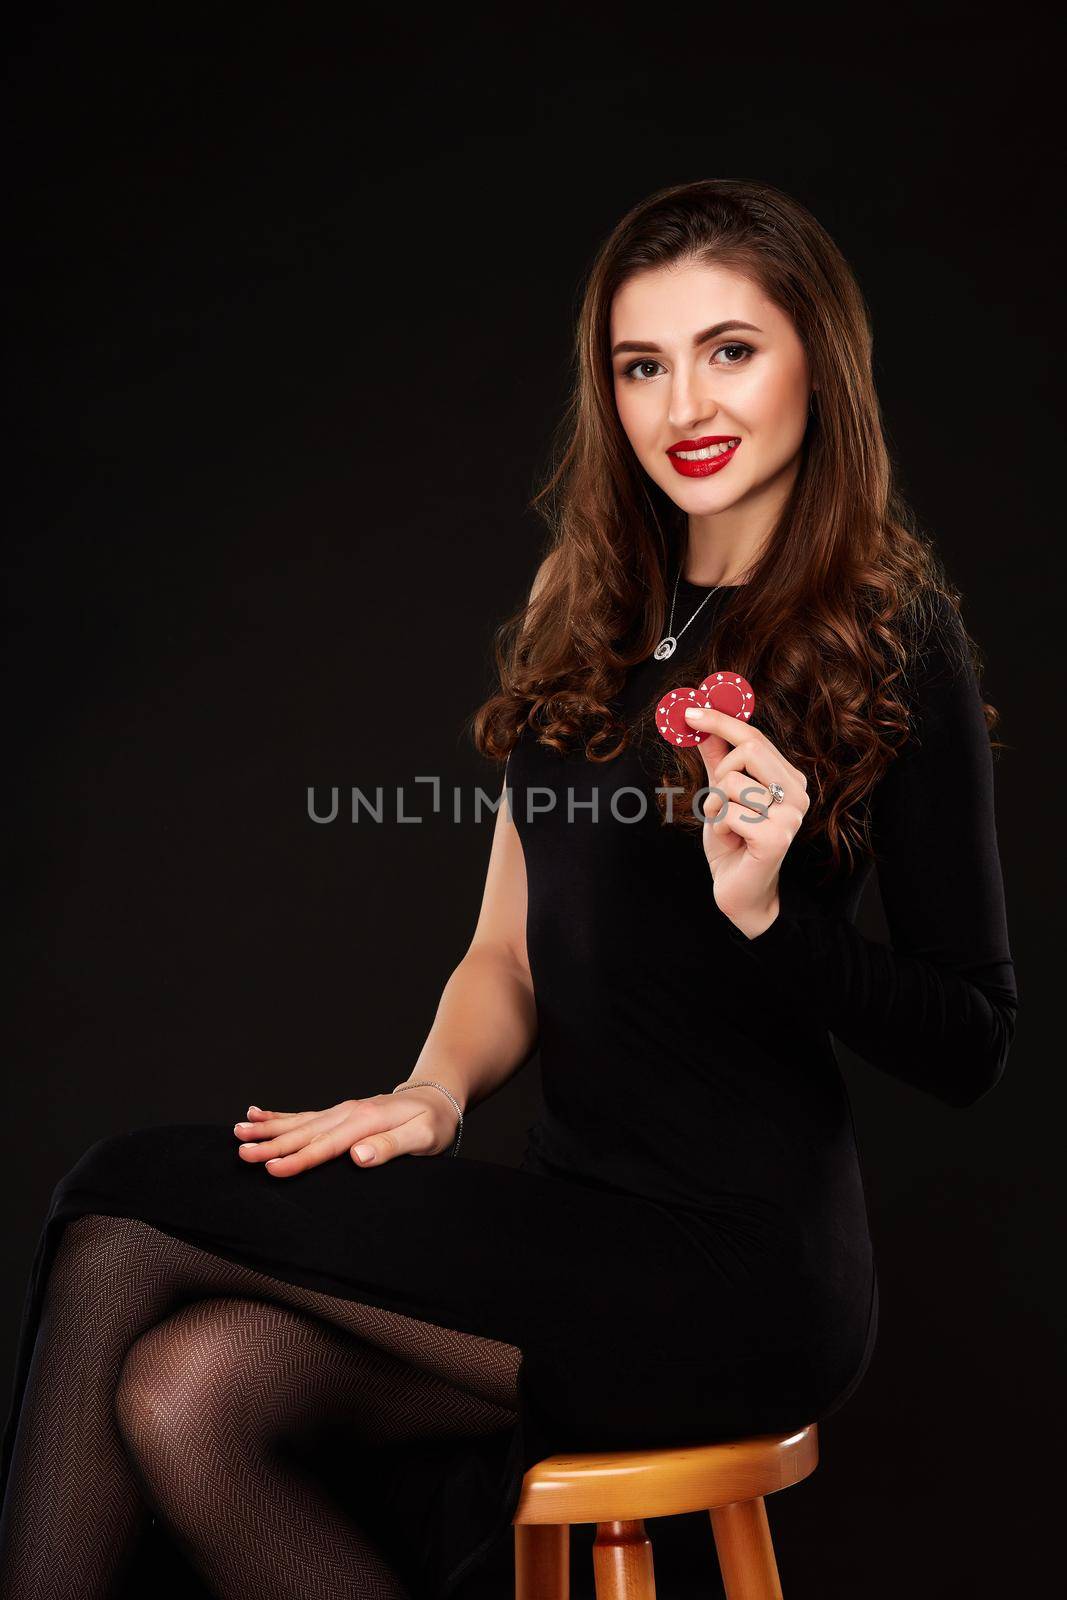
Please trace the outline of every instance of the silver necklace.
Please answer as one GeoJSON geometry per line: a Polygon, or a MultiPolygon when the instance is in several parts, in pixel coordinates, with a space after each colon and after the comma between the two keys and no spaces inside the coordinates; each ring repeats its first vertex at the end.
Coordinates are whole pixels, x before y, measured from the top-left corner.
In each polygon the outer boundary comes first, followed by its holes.
{"type": "Polygon", "coordinates": [[[651,659],[664,660],[670,657],[676,651],[678,639],[699,613],[703,606],[723,585],[716,585],[700,603],[696,610],[675,636],[672,631],[681,566],[679,565],[676,575],[667,635],[662,638],[655,648],[651,659]]]}

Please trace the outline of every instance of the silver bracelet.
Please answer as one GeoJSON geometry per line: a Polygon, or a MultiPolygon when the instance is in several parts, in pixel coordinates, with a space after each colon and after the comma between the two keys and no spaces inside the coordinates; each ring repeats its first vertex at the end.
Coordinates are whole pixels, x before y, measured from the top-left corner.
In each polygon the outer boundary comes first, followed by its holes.
{"type": "Polygon", "coordinates": [[[450,1099],[459,1116],[459,1123],[453,1144],[449,1152],[450,1156],[455,1157],[458,1151],[463,1129],[463,1111],[458,1101],[452,1092],[443,1085],[432,1080],[411,1080],[398,1085],[390,1092],[395,1093],[411,1088],[427,1086],[439,1089],[450,1099]]]}

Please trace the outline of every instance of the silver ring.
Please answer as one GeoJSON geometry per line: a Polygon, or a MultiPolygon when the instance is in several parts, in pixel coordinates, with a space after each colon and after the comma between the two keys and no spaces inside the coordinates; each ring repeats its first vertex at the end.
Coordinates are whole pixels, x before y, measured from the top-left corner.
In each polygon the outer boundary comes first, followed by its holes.
{"type": "Polygon", "coordinates": [[[779,803],[783,801],[785,797],[783,787],[776,783],[770,783],[768,786],[771,793],[771,803],[779,803]]]}

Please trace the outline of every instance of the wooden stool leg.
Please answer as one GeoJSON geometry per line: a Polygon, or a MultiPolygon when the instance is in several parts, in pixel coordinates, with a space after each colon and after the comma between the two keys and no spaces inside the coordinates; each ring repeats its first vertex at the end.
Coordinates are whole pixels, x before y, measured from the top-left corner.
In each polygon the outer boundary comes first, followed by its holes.
{"type": "Polygon", "coordinates": [[[782,1600],[782,1592],[763,1497],[712,1508],[709,1513],[727,1600],[782,1600]]]}
{"type": "Polygon", "coordinates": [[[598,1523],[593,1549],[593,1562],[596,1600],[655,1600],[655,1585],[652,1548],[642,1519],[598,1523]]]}
{"type": "Polygon", "coordinates": [[[558,1525],[520,1523],[515,1525],[515,1600],[570,1600],[570,1530],[567,1524],[558,1525]]]}

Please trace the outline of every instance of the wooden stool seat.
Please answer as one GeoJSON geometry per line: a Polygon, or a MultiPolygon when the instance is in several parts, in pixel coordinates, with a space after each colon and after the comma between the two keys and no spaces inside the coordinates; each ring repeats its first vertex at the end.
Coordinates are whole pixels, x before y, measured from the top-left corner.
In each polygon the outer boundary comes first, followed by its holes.
{"type": "Polygon", "coordinates": [[[761,1435],[703,1446],[552,1456],[527,1470],[513,1522],[515,1529],[516,1600],[569,1600],[569,1525],[576,1523],[598,1524],[593,1553],[597,1600],[655,1600],[651,1545],[644,1528],[644,1519],[708,1510],[728,1600],[782,1600],[763,1497],[803,1480],[818,1462],[817,1426],[813,1424],[789,1435],[761,1435]]]}

